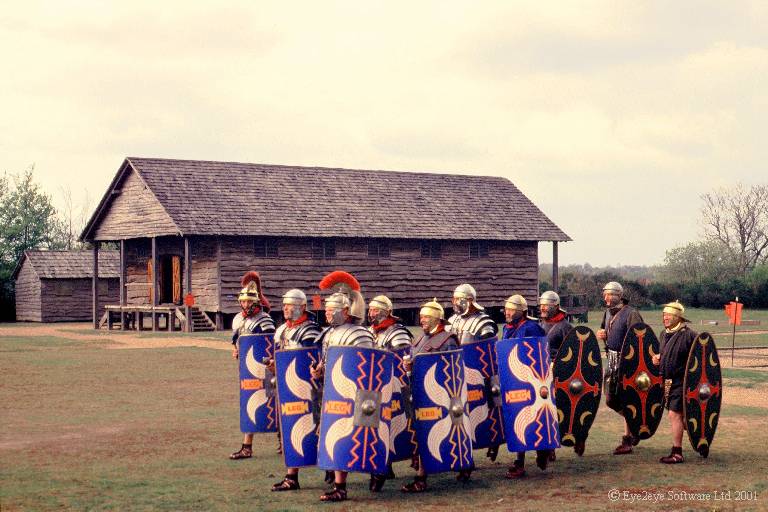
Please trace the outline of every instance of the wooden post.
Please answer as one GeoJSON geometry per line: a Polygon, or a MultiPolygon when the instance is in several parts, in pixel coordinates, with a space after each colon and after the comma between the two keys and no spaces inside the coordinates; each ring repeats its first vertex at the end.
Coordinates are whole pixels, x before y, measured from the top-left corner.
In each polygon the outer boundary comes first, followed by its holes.
{"type": "Polygon", "coordinates": [[[152,331],[157,331],[157,316],[154,308],[158,303],[158,291],[157,280],[158,272],[157,249],[157,238],[153,236],[151,240],[152,262],[152,312],[151,316],[152,326],[152,331]]]}
{"type": "Polygon", "coordinates": [[[219,237],[217,240],[217,296],[218,294],[217,303],[217,310],[215,320],[216,326],[216,330],[223,330],[223,315],[221,310],[222,292],[222,283],[221,260],[222,249],[221,246],[221,240],[219,237]]]}
{"type": "Polygon", "coordinates": [[[190,308],[186,303],[186,295],[191,293],[191,267],[192,263],[191,258],[191,253],[190,240],[188,236],[184,236],[184,288],[183,295],[185,299],[185,312],[186,324],[184,327],[184,331],[188,332],[192,332],[192,324],[190,316],[190,308]]]}
{"type": "Polygon", "coordinates": [[[98,258],[99,242],[94,240],[93,245],[93,262],[92,285],[92,301],[93,323],[93,329],[99,329],[99,319],[98,315],[99,311],[98,290],[98,258]]]}
{"type": "Polygon", "coordinates": [[[558,250],[558,242],[553,240],[553,257],[552,280],[552,290],[559,294],[558,287],[559,289],[559,273],[558,250]]]}
{"type": "Polygon", "coordinates": [[[126,304],[125,270],[125,240],[120,240],[120,264],[119,271],[120,307],[120,325],[122,331],[126,330],[126,320],[124,308],[126,304]]]}

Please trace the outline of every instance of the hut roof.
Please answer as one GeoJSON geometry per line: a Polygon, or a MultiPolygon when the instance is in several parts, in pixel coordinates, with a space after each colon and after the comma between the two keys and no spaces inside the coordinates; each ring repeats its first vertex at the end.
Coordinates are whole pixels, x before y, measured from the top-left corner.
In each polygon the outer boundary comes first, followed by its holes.
{"type": "MultiPolygon", "coordinates": [[[[26,250],[18,263],[13,273],[14,280],[17,276],[25,259],[29,263],[41,279],[62,279],[93,278],[93,254],[89,251],[26,250]]],[[[119,251],[109,250],[99,250],[99,278],[119,278],[119,251]]]]}
{"type": "Polygon", "coordinates": [[[539,241],[569,241],[569,237],[538,208],[510,181],[502,177],[291,166],[127,157],[80,237],[84,240],[92,240],[96,229],[122,179],[130,172],[135,171],[164,208],[181,235],[226,235],[449,239],[473,239],[539,241]],[[452,220],[458,215],[464,216],[459,224],[452,220]]]}

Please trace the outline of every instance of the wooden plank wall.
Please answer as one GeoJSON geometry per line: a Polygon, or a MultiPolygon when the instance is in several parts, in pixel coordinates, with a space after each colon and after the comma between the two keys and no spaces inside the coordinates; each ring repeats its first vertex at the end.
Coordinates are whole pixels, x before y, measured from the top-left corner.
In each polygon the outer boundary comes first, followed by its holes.
{"type": "MultiPolygon", "coordinates": [[[[41,321],[46,322],[87,321],[92,320],[92,279],[87,278],[79,279],[41,279],[41,302],[42,308],[41,321]]],[[[98,315],[100,319],[104,312],[105,304],[119,304],[119,278],[100,278],[98,285],[100,310],[98,315]]]]}
{"type": "Polygon", "coordinates": [[[24,261],[15,282],[16,321],[41,321],[41,302],[40,298],[41,284],[38,276],[25,256],[24,261]]]}
{"type": "Polygon", "coordinates": [[[469,259],[469,241],[443,241],[441,260],[421,258],[421,240],[394,240],[390,242],[391,254],[388,258],[368,258],[368,239],[339,239],[336,243],[336,258],[325,260],[312,259],[310,239],[281,239],[279,243],[279,258],[255,258],[252,238],[226,238],[222,242],[222,310],[226,313],[234,313],[240,310],[236,300],[242,274],[248,270],[258,270],[262,276],[266,294],[271,303],[279,308],[280,297],[285,290],[296,287],[303,289],[309,295],[319,292],[317,285],[322,276],[333,270],[342,269],[352,273],[360,281],[366,300],[380,293],[388,295],[394,302],[396,308],[414,308],[435,296],[446,305],[450,302],[453,290],[459,283],[468,282],[476,288],[481,305],[501,306],[505,298],[514,293],[520,293],[535,304],[538,288],[538,247],[536,242],[490,242],[488,258],[469,259]]]}
{"type": "Polygon", "coordinates": [[[164,208],[157,199],[133,170],[129,170],[121,183],[116,184],[116,188],[119,192],[113,200],[94,234],[96,240],[112,241],[133,236],[140,237],[147,237],[177,233],[177,229],[164,208]]]}

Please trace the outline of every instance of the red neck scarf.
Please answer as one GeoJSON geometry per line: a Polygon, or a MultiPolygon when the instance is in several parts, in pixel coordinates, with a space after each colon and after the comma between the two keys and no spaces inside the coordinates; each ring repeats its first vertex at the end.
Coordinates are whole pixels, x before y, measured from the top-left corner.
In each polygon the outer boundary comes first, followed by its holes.
{"type": "Polygon", "coordinates": [[[377,325],[372,325],[374,332],[378,334],[380,332],[395,324],[395,320],[393,317],[389,316],[377,325]]]}
{"type": "Polygon", "coordinates": [[[558,311],[558,313],[552,317],[550,318],[545,319],[545,322],[550,323],[556,323],[561,321],[565,318],[566,314],[562,311],[558,311]]]}
{"type": "Polygon", "coordinates": [[[526,315],[523,315],[517,322],[516,324],[514,320],[512,322],[508,323],[507,322],[507,327],[516,329],[518,328],[527,320],[526,315]]]}
{"type": "Polygon", "coordinates": [[[258,305],[254,305],[252,309],[252,313],[249,315],[246,311],[242,311],[242,315],[244,318],[248,318],[254,316],[261,311],[261,307],[257,304],[258,305]]]}
{"type": "Polygon", "coordinates": [[[288,327],[288,328],[292,328],[303,323],[307,320],[308,316],[306,312],[304,312],[298,319],[294,321],[295,320],[286,319],[286,323],[288,327]]]}

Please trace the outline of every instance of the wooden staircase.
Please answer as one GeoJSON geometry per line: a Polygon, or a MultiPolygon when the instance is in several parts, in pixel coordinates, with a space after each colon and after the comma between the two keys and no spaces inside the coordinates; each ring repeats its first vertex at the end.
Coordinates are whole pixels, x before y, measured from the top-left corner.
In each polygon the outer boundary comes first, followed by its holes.
{"type": "Polygon", "coordinates": [[[216,330],[216,326],[207,315],[196,307],[192,306],[190,309],[190,313],[191,331],[196,332],[208,332],[216,330]]]}

